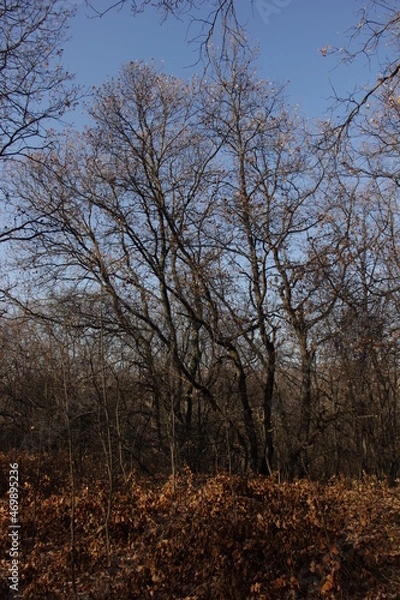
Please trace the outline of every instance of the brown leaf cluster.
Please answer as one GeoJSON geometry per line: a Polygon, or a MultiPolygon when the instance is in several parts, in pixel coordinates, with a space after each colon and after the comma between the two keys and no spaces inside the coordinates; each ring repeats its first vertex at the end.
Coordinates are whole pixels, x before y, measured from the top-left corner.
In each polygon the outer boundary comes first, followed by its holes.
{"type": "MultiPolygon", "coordinates": [[[[75,498],[74,549],[71,548],[71,497],[67,481],[53,490],[49,484],[50,474],[42,475],[44,487],[35,489],[27,473],[20,504],[21,543],[20,570],[23,599],[69,599],[74,598],[71,577],[71,558],[78,597],[85,600],[128,599],[224,600],[321,598],[370,599],[400,597],[400,495],[398,489],[372,479],[355,482],[336,479],[324,484],[303,480],[289,483],[258,477],[244,478],[225,474],[200,478],[185,470],[175,481],[148,481],[133,477],[114,491],[110,518],[106,528],[107,488],[99,478],[78,487],[75,498]],[[107,534],[110,542],[110,551],[107,557],[107,534]]],[[[0,524],[2,533],[8,530],[8,499],[6,494],[1,500],[0,524]]],[[[7,538],[1,537],[1,563],[3,574],[7,571],[7,538]]],[[[3,577],[0,590],[7,598],[7,584],[3,577]]],[[[2,467],[7,468],[6,458],[2,456],[2,467]]]]}

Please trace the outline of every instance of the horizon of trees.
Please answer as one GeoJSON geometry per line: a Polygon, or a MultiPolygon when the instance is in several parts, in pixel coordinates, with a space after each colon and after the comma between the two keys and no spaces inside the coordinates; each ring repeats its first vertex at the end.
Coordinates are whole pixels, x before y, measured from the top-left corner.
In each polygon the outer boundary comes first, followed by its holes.
{"type": "MultiPolygon", "coordinates": [[[[149,474],[173,472],[187,465],[195,472],[280,473],[282,477],[374,474],[394,480],[399,474],[399,181],[398,177],[400,93],[397,60],[389,60],[380,82],[351,108],[341,129],[329,122],[309,123],[287,103],[283,89],[256,76],[256,56],[233,21],[219,55],[208,45],[206,77],[187,81],[159,72],[154,66],[132,61],[95,93],[89,112],[91,122],[85,131],[47,131],[40,146],[16,143],[14,156],[2,156],[3,192],[13,223],[0,234],[8,256],[8,283],[2,286],[0,405],[3,451],[15,448],[32,452],[68,453],[73,471],[83,475],[88,459],[104,466],[110,486],[133,470],[149,474]]],[[[372,31],[366,51],[390,33],[396,57],[398,13],[389,9],[387,27],[372,31]]],[[[78,91],[64,88],[70,75],[62,74],[63,108],[78,91]]]]}

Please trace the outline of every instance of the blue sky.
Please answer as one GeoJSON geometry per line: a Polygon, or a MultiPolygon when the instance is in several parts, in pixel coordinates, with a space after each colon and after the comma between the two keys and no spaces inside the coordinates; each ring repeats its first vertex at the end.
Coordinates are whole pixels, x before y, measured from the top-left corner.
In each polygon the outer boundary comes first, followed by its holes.
{"type": "MultiPolygon", "coordinates": [[[[358,14],[362,4],[356,0],[257,0],[252,4],[250,0],[239,1],[241,21],[246,24],[249,40],[258,41],[260,52],[258,65],[260,77],[282,82],[288,82],[287,92],[291,103],[299,105],[308,117],[324,117],[332,102],[332,84],[340,95],[353,90],[355,85],[365,83],[376,74],[370,73],[365,59],[352,66],[338,65],[338,59],[331,56],[323,57],[320,51],[324,46],[340,47],[346,43],[346,31],[358,23],[358,14]]],[[[70,30],[70,38],[65,47],[64,59],[68,67],[76,74],[78,82],[86,86],[99,85],[109,76],[117,75],[120,65],[133,59],[154,60],[164,72],[187,78],[196,68],[191,68],[197,57],[196,46],[188,43],[187,18],[180,22],[172,18],[163,22],[159,13],[149,6],[144,13],[133,17],[128,6],[120,11],[111,11],[101,18],[94,18],[82,0],[70,30]]],[[[93,0],[93,4],[101,10],[112,4],[112,0],[93,0]]]]}

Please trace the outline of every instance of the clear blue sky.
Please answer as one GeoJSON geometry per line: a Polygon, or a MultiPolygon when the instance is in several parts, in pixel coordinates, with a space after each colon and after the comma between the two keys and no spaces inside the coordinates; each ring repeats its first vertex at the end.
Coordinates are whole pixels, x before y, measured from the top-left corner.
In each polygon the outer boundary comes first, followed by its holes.
{"type": "MultiPolygon", "coordinates": [[[[275,81],[289,82],[287,90],[291,102],[299,105],[308,117],[324,117],[332,102],[329,98],[332,94],[331,83],[341,95],[353,90],[356,84],[367,83],[369,78],[376,75],[369,73],[365,59],[350,67],[338,66],[338,59],[334,57],[323,57],[319,49],[327,46],[340,47],[346,43],[346,31],[358,23],[358,14],[362,4],[356,0],[257,0],[252,4],[250,0],[238,1],[241,21],[246,25],[250,40],[258,41],[260,50],[259,65],[259,76],[275,81]]],[[[133,17],[128,6],[120,11],[111,11],[101,18],[87,17],[91,14],[82,0],[70,31],[70,39],[65,46],[64,58],[68,67],[77,74],[77,81],[87,86],[100,85],[106,77],[116,75],[121,64],[133,59],[155,60],[165,72],[188,78],[193,71],[190,67],[197,59],[196,46],[187,42],[187,19],[180,22],[172,18],[163,23],[159,13],[150,7],[143,14],[133,17]]],[[[93,0],[93,4],[101,10],[112,4],[112,0],[93,0]]]]}

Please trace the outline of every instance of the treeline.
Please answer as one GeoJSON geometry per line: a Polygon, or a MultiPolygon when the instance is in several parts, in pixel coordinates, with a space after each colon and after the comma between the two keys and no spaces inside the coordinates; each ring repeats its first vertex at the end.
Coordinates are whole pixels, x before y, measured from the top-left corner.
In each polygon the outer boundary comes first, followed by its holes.
{"type": "Polygon", "coordinates": [[[257,78],[254,57],[245,44],[232,39],[222,56],[211,56],[206,79],[187,82],[158,71],[154,66],[131,62],[97,91],[89,111],[91,122],[84,132],[49,133],[45,148],[5,164],[7,195],[15,210],[14,230],[10,232],[9,285],[4,291],[4,311],[0,326],[2,355],[0,381],[1,450],[15,447],[33,452],[68,452],[78,473],[90,458],[105,466],[111,482],[135,469],[145,473],[174,472],[187,465],[193,472],[278,473],[283,477],[375,474],[395,479],[399,472],[399,214],[395,140],[400,106],[393,80],[376,93],[374,108],[359,106],[357,137],[338,144],[338,130],[328,121],[312,125],[287,104],[282,88],[257,78]]]}

